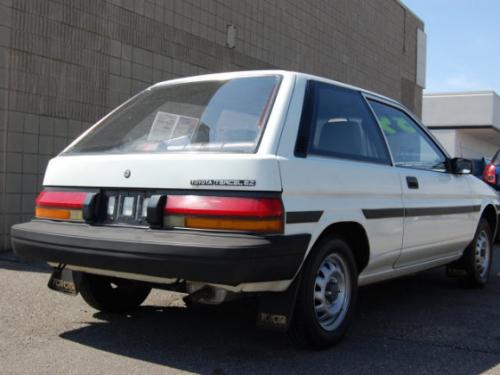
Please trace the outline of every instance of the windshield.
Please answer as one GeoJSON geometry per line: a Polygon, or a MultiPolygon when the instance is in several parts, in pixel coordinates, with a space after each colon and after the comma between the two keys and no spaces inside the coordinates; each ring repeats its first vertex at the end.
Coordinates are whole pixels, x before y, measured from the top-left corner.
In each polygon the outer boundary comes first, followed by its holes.
{"type": "Polygon", "coordinates": [[[86,136],[68,150],[66,154],[98,153],[105,154],[201,151],[251,153],[255,152],[277,91],[280,80],[279,76],[262,76],[226,80],[206,81],[156,87],[145,91],[90,131],[86,136]]]}

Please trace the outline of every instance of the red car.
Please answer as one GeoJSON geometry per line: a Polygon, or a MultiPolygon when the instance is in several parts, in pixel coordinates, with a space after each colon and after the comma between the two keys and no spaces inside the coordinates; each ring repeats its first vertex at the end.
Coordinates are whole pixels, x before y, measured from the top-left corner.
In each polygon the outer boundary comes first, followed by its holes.
{"type": "Polygon", "coordinates": [[[483,172],[483,180],[498,191],[500,191],[500,148],[493,158],[491,162],[486,165],[483,172]]]}

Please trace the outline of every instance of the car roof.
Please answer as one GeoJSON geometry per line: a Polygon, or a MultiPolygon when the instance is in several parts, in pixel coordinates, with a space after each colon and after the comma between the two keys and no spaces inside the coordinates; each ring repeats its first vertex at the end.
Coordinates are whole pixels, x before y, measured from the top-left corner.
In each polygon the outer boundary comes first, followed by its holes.
{"type": "Polygon", "coordinates": [[[243,71],[238,71],[219,73],[213,73],[202,75],[179,78],[161,82],[155,84],[151,87],[159,87],[167,85],[188,83],[195,82],[199,82],[209,80],[222,80],[243,77],[247,77],[267,75],[273,75],[292,76],[309,80],[315,80],[343,87],[362,92],[362,93],[390,102],[399,106],[403,106],[402,104],[395,100],[377,93],[352,85],[347,84],[342,82],[311,74],[294,71],[280,70],[247,70],[243,71]]]}

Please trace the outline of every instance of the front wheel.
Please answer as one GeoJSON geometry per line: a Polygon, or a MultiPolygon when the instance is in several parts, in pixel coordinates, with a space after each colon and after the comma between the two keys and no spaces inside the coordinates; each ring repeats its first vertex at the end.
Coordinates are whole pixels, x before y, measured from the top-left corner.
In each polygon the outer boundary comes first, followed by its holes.
{"type": "Polygon", "coordinates": [[[472,287],[482,287],[487,284],[492,264],[493,248],[493,243],[491,230],[488,223],[485,219],[481,219],[477,229],[476,233],[472,242],[466,249],[460,261],[465,269],[467,276],[467,280],[472,287]]]}
{"type": "Polygon", "coordinates": [[[357,296],[357,273],[356,264],[350,247],[344,240],[338,237],[332,237],[321,242],[304,264],[302,279],[297,298],[295,313],[289,331],[289,336],[296,345],[303,347],[310,347],[316,349],[322,349],[335,344],[344,336],[350,324],[355,307],[357,296]]]}
{"type": "Polygon", "coordinates": [[[104,312],[123,313],[134,310],[142,304],[151,291],[151,287],[144,283],[132,280],[123,279],[91,274],[82,273],[79,286],[81,295],[87,304],[96,309],[104,312]]]}

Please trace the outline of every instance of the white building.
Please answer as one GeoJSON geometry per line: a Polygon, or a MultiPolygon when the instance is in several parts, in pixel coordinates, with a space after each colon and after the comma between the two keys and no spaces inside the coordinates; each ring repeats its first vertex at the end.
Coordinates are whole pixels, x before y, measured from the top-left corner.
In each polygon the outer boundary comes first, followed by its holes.
{"type": "Polygon", "coordinates": [[[470,158],[491,158],[500,146],[500,97],[493,91],[480,92],[447,93],[425,94],[423,98],[422,120],[452,156],[470,158]]]}

